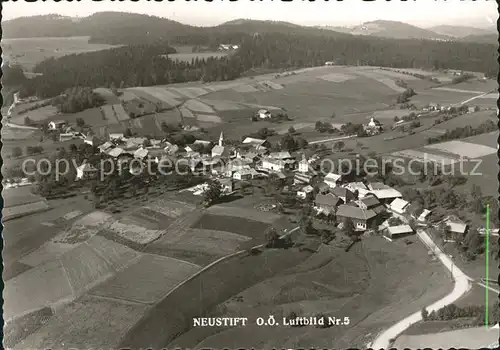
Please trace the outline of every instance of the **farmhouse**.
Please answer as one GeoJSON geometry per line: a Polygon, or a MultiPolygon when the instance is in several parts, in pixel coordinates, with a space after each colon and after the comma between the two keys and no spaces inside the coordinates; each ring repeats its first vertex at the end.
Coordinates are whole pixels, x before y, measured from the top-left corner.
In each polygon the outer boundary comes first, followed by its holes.
{"type": "Polygon", "coordinates": [[[117,141],[124,140],[124,134],[122,133],[110,133],[109,136],[109,140],[112,141],[117,141]]]}
{"type": "Polygon", "coordinates": [[[313,175],[297,172],[294,176],[294,184],[310,184],[313,178],[313,175]]]}
{"type": "Polygon", "coordinates": [[[384,207],[375,196],[371,195],[369,195],[355,202],[361,209],[368,210],[372,210],[377,214],[379,214],[386,210],[385,209],[384,207]]]}
{"type": "Polygon", "coordinates": [[[269,119],[273,116],[272,115],[269,110],[263,109],[262,109],[257,112],[257,116],[261,119],[269,119]]]}
{"type": "Polygon", "coordinates": [[[366,194],[371,194],[375,196],[383,203],[389,203],[395,199],[396,198],[401,198],[402,194],[398,191],[392,188],[388,188],[384,189],[376,190],[371,190],[366,194]]]}
{"type": "Polygon", "coordinates": [[[311,197],[314,191],[314,189],[312,186],[308,185],[297,191],[297,197],[301,199],[306,199],[311,197]]]}
{"type": "Polygon", "coordinates": [[[364,210],[358,207],[350,205],[343,204],[338,207],[336,214],[338,221],[342,221],[347,219],[351,219],[353,221],[355,229],[360,230],[365,230],[373,221],[376,217],[376,213],[371,210],[364,210]]]}
{"type": "Polygon", "coordinates": [[[242,169],[234,172],[233,177],[233,179],[238,180],[250,180],[252,177],[252,173],[250,169],[242,169]]]}
{"type": "Polygon", "coordinates": [[[237,151],[236,158],[239,159],[250,162],[251,163],[255,163],[259,161],[260,157],[260,156],[258,153],[254,152],[250,152],[242,153],[238,152],[237,151]]]}
{"type": "Polygon", "coordinates": [[[256,148],[261,147],[265,147],[268,142],[266,140],[249,137],[246,137],[243,141],[242,143],[251,145],[256,148]]]}
{"type": "Polygon", "coordinates": [[[330,188],[326,183],[322,182],[321,182],[317,184],[318,192],[324,194],[329,193],[330,189],[330,188]]]}
{"type": "Polygon", "coordinates": [[[363,182],[352,182],[344,185],[342,186],[354,193],[356,193],[357,192],[360,197],[364,197],[368,192],[368,188],[366,186],[363,182]]]}
{"type": "Polygon", "coordinates": [[[424,209],[417,219],[417,221],[423,223],[427,221],[427,219],[431,212],[429,210],[425,209],[424,209]]]}
{"type": "Polygon", "coordinates": [[[387,227],[387,233],[388,237],[392,239],[404,237],[410,235],[414,233],[413,229],[408,225],[399,225],[397,226],[391,226],[387,227]]]}
{"type": "Polygon", "coordinates": [[[271,158],[264,158],[262,161],[262,168],[267,170],[280,171],[284,170],[286,165],[285,161],[277,159],[271,158]]]}
{"type": "Polygon", "coordinates": [[[459,234],[463,236],[466,232],[468,227],[466,223],[457,217],[453,215],[451,215],[442,220],[445,224],[446,225],[450,227],[450,231],[455,235],[459,234]]]}
{"type": "Polygon", "coordinates": [[[341,187],[334,187],[331,192],[336,196],[340,198],[343,202],[345,204],[353,200],[354,200],[354,193],[347,188],[341,187]]]}
{"type": "Polygon", "coordinates": [[[392,211],[398,214],[404,214],[408,208],[410,203],[400,198],[396,198],[391,202],[389,207],[391,211],[392,211]]]}
{"type": "Polygon", "coordinates": [[[118,147],[110,149],[109,150],[105,152],[110,156],[114,158],[118,158],[120,156],[125,152],[122,148],[118,147]]]}
{"type": "Polygon", "coordinates": [[[173,144],[173,145],[166,146],[164,149],[164,152],[169,155],[175,155],[179,153],[180,151],[180,149],[178,145],[173,144]]]}
{"type": "Polygon", "coordinates": [[[105,142],[105,143],[99,146],[98,147],[101,153],[107,153],[110,149],[116,147],[110,142],[105,142]]]}
{"type": "Polygon", "coordinates": [[[322,194],[320,193],[316,195],[314,203],[315,205],[315,210],[319,213],[323,213],[327,215],[335,211],[335,208],[341,204],[342,200],[338,197],[330,193],[328,194],[322,194]]]}
{"type": "Polygon", "coordinates": [[[341,180],[341,175],[340,175],[333,173],[329,173],[325,176],[324,181],[330,188],[334,188],[337,187],[341,180]]]}
{"type": "Polygon", "coordinates": [[[51,130],[60,130],[65,126],[67,125],[67,122],[62,120],[57,120],[53,121],[50,121],[48,124],[48,129],[51,130]]]}
{"type": "Polygon", "coordinates": [[[76,168],[76,172],[77,172],[76,176],[76,180],[82,180],[91,179],[96,177],[99,171],[85,160],[80,166],[76,168]]]}
{"type": "Polygon", "coordinates": [[[147,149],[143,148],[139,148],[133,153],[134,157],[134,158],[142,160],[146,159],[147,155],[148,157],[149,151],[147,149]]]}

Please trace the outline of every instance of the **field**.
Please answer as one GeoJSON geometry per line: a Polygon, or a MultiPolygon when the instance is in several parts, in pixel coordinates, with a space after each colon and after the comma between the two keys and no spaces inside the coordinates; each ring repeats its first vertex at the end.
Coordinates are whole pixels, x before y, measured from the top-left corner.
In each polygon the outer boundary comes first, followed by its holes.
{"type": "Polygon", "coordinates": [[[117,46],[102,44],[88,44],[89,37],[81,37],[42,38],[32,38],[6,39],[2,40],[2,46],[3,54],[8,57],[9,62],[16,62],[22,66],[26,71],[31,71],[35,65],[48,58],[53,57],[57,58],[65,55],[96,51],[112,48],[117,46]]]}
{"type": "Polygon", "coordinates": [[[35,213],[44,211],[49,210],[50,206],[44,199],[40,201],[34,202],[3,208],[2,213],[3,221],[11,220],[17,218],[21,217],[35,213]]]}
{"type": "MultiPolygon", "coordinates": [[[[222,327],[193,328],[171,342],[158,343],[149,338],[147,344],[177,348],[271,347],[302,348],[312,347],[351,346],[362,347],[381,329],[449,292],[452,284],[446,282],[444,269],[437,263],[430,262],[425,248],[416,242],[409,248],[402,242],[389,243],[378,237],[373,236],[347,253],[333,246],[321,246],[318,252],[303,258],[280,273],[274,272],[270,277],[252,285],[238,293],[227,291],[225,301],[216,306],[209,316],[235,317],[239,314],[249,318],[249,325],[245,327],[226,328],[222,327]],[[306,316],[321,312],[327,315],[348,316],[351,322],[349,326],[321,329],[310,327],[295,328],[283,327],[256,327],[254,321],[257,316],[273,314],[277,320],[291,312],[306,316]],[[409,270],[425,272],[408,274],[409,270]],[[423,286],[420,281],[427,281],[423,286]]],[[[243,263],[245,259],[254,267],[249,277],[262,273],[258,263],[262,259],[267,259],[264,270],[275,269],[278,257],[288,255],[291,251],[265,251],[259,256],[236,258],[243,263]]],[[[150,322],[157,324],[164,318],[159,310],[152,313],[143,326],[129,336],[130,342],[122,343],[128,345],[146,341],[142,334],[147,334],[146,324],[150,322]],[[132,343],[132,334],[139,337],[132,343]]],[[[208,271],[203,278],[203,285],[205,289],[203,305],[211,305],[207,292],[213,283],[211,278],[212,272],[208,271]]],[[[164,339],[173,338],[176,332],[169,317],[164,339]]],[[[191,318],[185,312],[201,315],[192,305],[185,308],[178,319],[191,318]]],[[[176,296],[172,294],[157,306],[165,311],[176,296]]],[[[228,271],[217,276],[224,276],[226,289],[233,284],[232,274],[228,271]]],[[[183,293],[190,293],[190,284],[182,288],[183,293]]],[[[238,271],[243,271],[246,265],[238,264],[238,271]]],[[[237,266],[237,260],[230,265],[237,266]]],[[[224,262],[216,268],[223,268],[224,262]]],[[[199,283],[193,282],[193,289],[199,283]]],[[[224,292],[218,291],[218,297],[224,292]]]]}

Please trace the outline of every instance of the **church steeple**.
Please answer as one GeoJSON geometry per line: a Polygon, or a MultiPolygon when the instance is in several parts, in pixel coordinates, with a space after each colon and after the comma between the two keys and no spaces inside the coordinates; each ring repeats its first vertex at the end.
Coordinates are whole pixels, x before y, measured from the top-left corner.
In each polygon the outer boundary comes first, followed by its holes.
{"type": "Polygon", "coordinates": [[[219,138],[219,142],[218,145],[221,146],[223,146],[223,133],[222,130],[219,138]]]}

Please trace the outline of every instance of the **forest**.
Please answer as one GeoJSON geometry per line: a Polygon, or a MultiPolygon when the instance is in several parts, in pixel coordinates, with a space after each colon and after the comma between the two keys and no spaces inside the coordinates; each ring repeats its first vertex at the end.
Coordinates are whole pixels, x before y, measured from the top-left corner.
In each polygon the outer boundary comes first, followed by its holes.
{"type": "Polygon", "coordinates": [[[223,81],[238,78],[250,69],[262,68],[279,70],[323,65],[327,61],[333,61],[341,65],[366,65],[399,68],[412,67],[416,68],[449,69],[484,72],[497,71],[498,64],[495,58],[497,49],[495,45],[408,39],[402,40],[348,36],[334,37],[272,33],[255,35],[246,35],[242,38],[239,50],[231,55],[219,58],[195,59],[190,62],[173,61],[164,55],[176,51],[164,43],[126,46],[107,50],[71,55],[43,61],[34,68],[35,72],[44,74],[33,79],[23,85],[21,96],[31,95],[35,94],[42,98],[52,97],[73,86],[106,87],[113,85],[122,87],[159,85],[192,81],[223,81]]]}

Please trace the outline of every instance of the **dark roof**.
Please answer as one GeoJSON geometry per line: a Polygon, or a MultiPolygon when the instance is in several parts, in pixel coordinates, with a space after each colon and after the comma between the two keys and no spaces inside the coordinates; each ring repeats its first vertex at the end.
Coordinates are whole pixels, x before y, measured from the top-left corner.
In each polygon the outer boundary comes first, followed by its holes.
{"type": "Polygon", "coordinates": [[[376,214],[373,210],[364,210],[358,207],[353,206],[349,205],[340,205],[337,210],[337,214],[336,215],[338,216],[355,219],[364,220],[368,220],[373,218],[377,215],[376,214]]]}
{"type": "Polygon", "coordinates": [[[336,206],[337,205],[341,202],[340,198],[339,198],[334,195],[330,193],[325,195],[321,194],[317,194],[315,201],[316,205],[336,206]]]}
{"type": "Polygon", "coordinates": [[[373,206],[376,206],[380,204],[379,200],[374,196],[367,196],[360,200],[369,208],[373,206]]]}
{"type": "Polygon", "coordinates": [[[331,190],[331,191],[333,194],[339,197],[345,197],[349,194],[348,193],[354,194],[351,191],[346,188],[342,187],[336,187],[331,190]]]}

